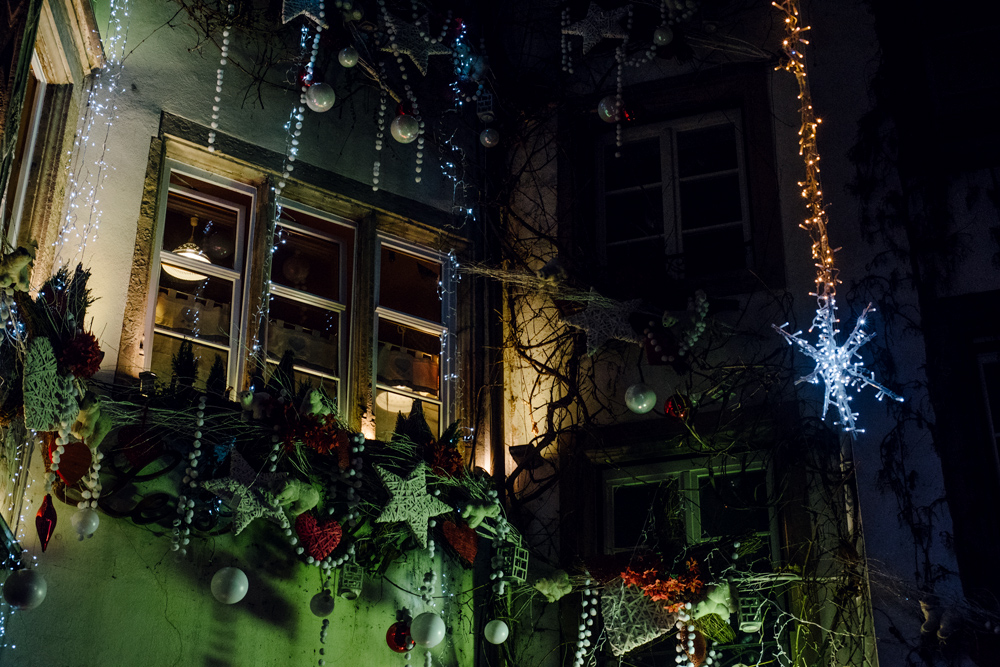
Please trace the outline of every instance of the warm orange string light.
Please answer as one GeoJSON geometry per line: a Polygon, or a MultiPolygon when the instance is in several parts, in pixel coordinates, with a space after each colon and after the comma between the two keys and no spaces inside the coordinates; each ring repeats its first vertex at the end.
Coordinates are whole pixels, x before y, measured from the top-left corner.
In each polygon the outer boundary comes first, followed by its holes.
{"type": "Polygon", "coordinates": [[[858,350],[874,336],[863,330],[867,314],[874,310],[870,305],[865,309],[843,345],[838,344],[836,286],[839,280],[833,257],[835,250],[830,247],[819,175],[819,154],[817,146],[817,130],[821,121],[815,116],[807,81],[804,48],[808,43],[802,34],[810,28],[800,26],[798,0],[785,0],[771,3],[783,12],[786,30],[783,46],[787,61],[778,67],[792,73],[798,82],[800,106],[799,153],[805,164],[806,179],[799,184],[809,215],[800,226],[809,232],[812,242],[811,250],[817,271],[815,295],[818,305],[810,330],[818,333],[815,347],[801,337],[802,332],[790,333],[783,327],[774,327],[787,341],[817,363],[812,372],[799,380],[816,384],[823,382],[825,389],[823,416],[832,404],[837,406],[842,427],[850,433],[861,432],[856,426],[857,413],[852,410],[849,388],[869,386],[875,389],[878,400],[886,396],[897,400],[903,400],[876,381],[872,372],[864,369],[858,350]]]}
{"type": "Polygon", "coordinates": [[[817,275],[817,297],[831,297],[835,295],[838,279],[833,257],[835,250],[831,249],[827,231],[827,216],[824,208],[819,173],[820,156],[817,145],[817,128],[822,121],[815,116],[807,80],[804,47],[810,43],[802,35],[811,28],[801,26],[797,0],[786,0],[771,3],[785,14],[786,37],[781,45],[787,58],[786,62],[778,67],[792,73],[798,83],[800,106],[799,153],[805,163],[806,179],[799,183],[809,214],[800,227],[808,231],[812,239],[812,257],[816,261],[817,275]]]}

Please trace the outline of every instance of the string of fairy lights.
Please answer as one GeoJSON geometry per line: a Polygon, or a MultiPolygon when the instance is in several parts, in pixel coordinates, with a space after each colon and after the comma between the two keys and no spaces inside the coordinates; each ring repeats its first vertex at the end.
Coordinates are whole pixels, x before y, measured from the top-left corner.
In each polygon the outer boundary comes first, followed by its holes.
{"type": "Polygon", "coordinates": [[[96,241],[102,216],[101,194],[110,171],[115,169],[108,162],[110,132],[118,113],[117,96],[125,91],[119,89],[130,18],[130,0],[111,0],[110,6],[108,39],[104,41],[104,64],[95,74],[88,92],[86,105],[70,155],[68,182],[67,210],[53,246],[56,250],[58,265],[63,266],[79,260],[90,242],[96,241]]]}
{"type": "Polygon", "coordinates": [[[820,180],[820,157],[817,144],[817,131],[821,121],[815,116],[808,84],[804,49],[808,42],[802,35],[810,28],[801,25],[798,0],[783,0],[772,4],[784,14],[786,35],[782,45],[786,58],[780,67],[793,74],[798,84],[800,108],[799,151],[805,166],[805,180],[799,183],[801,195],[806,201],[808,215],[800,226],[808,232],[812,240],[811,252],[816,268],[815,292],[811,293],[817,300],[817,309],[809,331],[817,330],[817,341],[814,346],[802,337],[802,331],[791,333],[785,329],[787,323],[774,329],[816,363],[814,370],[797,382],[824,383],[824,402],[822,412],[824,417],[832,404],[838,409],[840,426],[851,435],[864,432],[855,425],[858,413],[852,410],[852,388],[858,392],[866,386],[874,388],[878,400],[887,396],[898,401],[904,400],[875,380],[873,371],[866,370],[858,350],[873,338],[875,334],[864,331],[868,314],[875,309],[870,305],[865,308],[844,343],[838,344],[839,334],[835,286],[840,282],[827,229],[828,223],[820,180]]]}

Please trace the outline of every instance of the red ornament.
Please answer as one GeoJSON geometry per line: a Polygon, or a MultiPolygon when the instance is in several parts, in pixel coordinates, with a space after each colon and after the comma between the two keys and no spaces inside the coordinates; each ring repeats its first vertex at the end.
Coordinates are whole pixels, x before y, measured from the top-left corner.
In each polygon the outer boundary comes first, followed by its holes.
{"type": "Polygon", "coordinates": [[[445,521],[442,525],[442,531],[447,541],[464,560],[471,565],[475,560],[478,549],[478,534],[470,527],[464,523],[460,524],[450,521],[445,521]]]}
{"type": "Polygon", "coordinates": [[[666,400],[664,404],[664,413],[668,416],[683,420],[688,416],[689,405],[686,398],[679,394],[675,394],[666,400]]]}
{"type": "Polygon", "coordinates": [[[332,519],[321,523],[310,513],[305,513],[298,516],[295,523],[295,530],[301,541],[305,554],[317,560],[322,560],[331,554],[340,543],[342,536],[342,529],[338,522],[332,519]]]}
{"type": "Polygon", "coordinates": [[[386,634],[386,642],[390,649],[398,653],[404,653],[411,650],[415,647],[415,643],[410,634],[409,624],[405,622],[399,621],[390,626],[386,634]]]}
{"type": "Polygon", "coordinates": [[[46,495],[36,515],[35,523],[37,532],[40,540],[42,550],[44,553],[50,540],[54,532],[57,521],[57,515],[50,493],[46,495]]]}
{"type": "MultiPolygon", "coordinates": [[[[92,461],[92,454],[90,448],[83,443],[72,441],[67,443],[61,456],[57,473],[67,487],[75,487],[89,471],[92,461]]],[[[49,462],[51,462],[52,453],[56,451],[56,434],[48,431],[45,436],[48,447],[49,462]]]]}

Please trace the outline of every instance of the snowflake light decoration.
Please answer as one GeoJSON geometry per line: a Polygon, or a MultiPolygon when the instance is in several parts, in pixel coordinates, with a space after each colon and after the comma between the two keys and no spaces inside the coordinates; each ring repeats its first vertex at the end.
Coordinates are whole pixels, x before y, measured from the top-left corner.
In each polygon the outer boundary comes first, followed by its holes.
{"type": "Polygon", "coordinates": [[[796,76],[799,92],[801,125],[799,132],[800,155],[805,163],[806,179],[800,183],[802,197],[806,199],[809,216],[800,226],[808,231],[812,239],[812,255],[817,267],[816,287],[817,309],[810,329],[819,332],[815,347],[801,337],[802,332],[790,333],[783,327],[773,326],[787,341],[816,362],[815,370],[798,381],[825,384],[823,414],[824,418],[831,403],[836,404],[840,415],[839,425],[852,434],[863,431],[856,428],[857,413],[851,410],[849,389],[870,386],[876,390],[878,399],[888,396],[898,401],[904,400],[874,380],[874,373],[865,369],[858,350],[875,336],[864,331],[867,314],[875,310],[871,305],[867,306],[843,346],[837,343],[836,286],[839,281],[833,259],[834,251],[830,246],[819,175],[819,155],[816,140],[817,127],[821,121],[814,114],[806,76],[804,48],[808,43],[801,35],[808,27],[800,27],[798,0],[785,0],[772,3],[785,14],[786,37],[782,43],[787,62],[779,66],[796,76]]]}

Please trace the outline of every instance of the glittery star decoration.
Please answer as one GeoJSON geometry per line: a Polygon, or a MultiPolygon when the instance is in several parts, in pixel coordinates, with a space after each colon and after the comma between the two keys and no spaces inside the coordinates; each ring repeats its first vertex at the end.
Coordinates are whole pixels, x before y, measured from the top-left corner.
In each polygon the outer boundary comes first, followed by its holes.
{"type": "Polygon", "coordinates": [[[641,300],[633,300],[625,302],[618,302],[607,299],[591,301],[585,310],[563,318],[563,322],[586,331],[588,354],[593,356],[610,338],[638,344],[642,341],[630,326],[628,319],[630,314],[636,310],[641,300]]]}
{"type": "Polygon", "coordinates": [[[398,56],[403,55],[409,57],[423,76],[427,75],[429,57],[435,55],[450,55],[453,51],[439,42],[433,41],[426,30],[422,36],[418,27],[403,21],[386,13],[386,29],[395,33],[395,37],[380,49],[384,51],[391,52],[398,56]]]}
{"type": "Polygon", "coordinates": [[[286,24],[301,15],[304,15],[325,29],[329,27],[325,19],[319,16],[320,8],[320,0],[284,0],[282,8],[282,23],[286,24]]]}
{"type": "Polygon", "coordinates": [[[401,522],[406,523],[414,537],[424,549],[427,545],[428,522],[430,518],[449,512],[452,508],[442,501],[428,494],[426,488],[426,479],[427,465],[421,462],[405,479],[379,466],[374,466],[391,496],[390,501],[376,521],[385,523],[392,522],[401,522]]]}
{"type": "Polygon", "coordinates": [[[583,48],[582,52],[585,56],[598,42],[605,38],[618,39],[624,39],[628,36],[626,32],[621,26],[621,20],[626,16],[628,11],[627,7],[622,7],[608,11],[601,10],[593,1],[589,6],[587,14],[583,19],[562,29],[563,34],[582,36],[583,40],[583,48]]]}
{"type": "Polygon", "coordinates": [[[201,486],[223,500],[235,513],[233,520],[234,533],[238,535],[254,519],[262,517],[271,519],[283,525],[287,520],[281,508],[275,505],[273,495],[268,489],[276,482],[282,481],[287,475],[283,473],[257,473],[238,451],[234,449],[230,456],[230,473],[228,477],[202,482],[201,486]]]}
{"type": "Polygon", "coordinates": [[[830,404],[836,404],[840,417],[839,424],[852,435],[865,431],[856,427],[857,412],[852,411],[850,404],[852,398],[848,389],[856,386],[859,392],[865,385],[875,389],[878,401],[887,396],[899,402],[903,399],[876,381],[872,371],[866,371],[858,350],[875,336],[863,330],[868,313],[874,310],[870,305],[864,310],[844,344],[838,346],[836,338],[838,334],[835,299],[832,295],[821,298],[811,329],[819,331],[815,347],[801,337],[802,332],[790,333],[782,327],[773,326],[776,331],[783,336],[790,345],[796,345],[801,352],[815,361],[816,365],[812,372],[796,381],[816,384],[822,381],[825,389],[822,415],[824,419],[830,404]]]}

